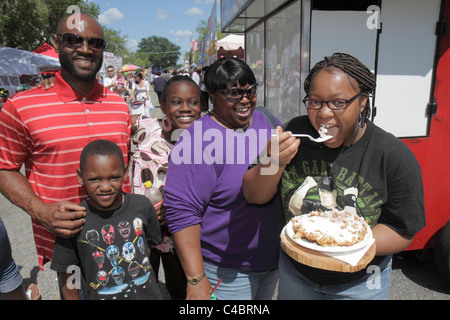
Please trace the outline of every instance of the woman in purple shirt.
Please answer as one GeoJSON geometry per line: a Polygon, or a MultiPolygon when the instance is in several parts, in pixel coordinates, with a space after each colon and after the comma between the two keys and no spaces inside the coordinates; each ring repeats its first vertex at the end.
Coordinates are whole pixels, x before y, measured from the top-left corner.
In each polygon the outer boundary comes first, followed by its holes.
{"type": "Polygon", "coordinates": [[[282,213],[280,200],[276,197],[266,205],[250,205],[245,201],[242,191],[242,178],[248,168],[264,149],[272,133],[273,126],[259,110],[255,110],[257,98],[257,84],[253,73],[246,63],[236,58],[224,58],[215,62],[209,69],[206,82],[213,109],[183,132],[171,152],[164,199],[167,223],[172,234],[187,278],[187,299],[210,299],[211,288],[222,280],[214,293],[217,299],[272,299],[278,278],[277,263],[282,223],[282,213]]]}

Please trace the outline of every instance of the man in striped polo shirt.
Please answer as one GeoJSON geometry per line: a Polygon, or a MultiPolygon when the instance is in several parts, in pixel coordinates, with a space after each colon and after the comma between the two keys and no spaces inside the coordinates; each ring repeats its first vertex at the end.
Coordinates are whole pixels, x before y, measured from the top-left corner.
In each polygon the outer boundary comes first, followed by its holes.
{"type": "MultiPolygon", "coordinates": [[[[6,102],[0,113],[0,192],[12,202],[27,212],[31,216],[40,269],[52,258],[55,235],[67,238],[73,236],[83,228],[85,214],[84,208],[78,205],[86,196],[85,192],[78,182],[76,175],[81,151],[91,140],[106,139],[114,142],[122,149],[126,162],[129,158],[131,125],[128,105],[119,95],[104,88],[96,81],[96,75],[102,64],[105,42],[102,28],[93,18],[85,14],[73,14],[61,18],[53,38],[55,48],[59,55],[61,66],[61,72],[55,75],[54,86],[48,90],[37,88],[16,95],[6,102]],[[20,173],[21,165],[25,166],[25,176],[20,173]]],[[[125,185],[124,192],[130,192],[130,182],[125,185]]]]}

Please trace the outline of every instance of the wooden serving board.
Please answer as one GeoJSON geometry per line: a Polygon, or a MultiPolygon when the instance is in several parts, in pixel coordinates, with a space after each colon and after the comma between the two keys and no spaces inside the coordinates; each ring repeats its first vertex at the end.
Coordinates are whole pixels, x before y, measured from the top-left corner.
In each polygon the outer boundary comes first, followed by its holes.
{"type": "Polygon", "coordinates": [[[321,252],[306,248],[296,243],[288,236],[284,230],[280,234],[282,249],[292,258],[298,262],[312,267],[327,270],[342,272],[356,272],[365,268],[375,256],[375,242],[360,260],[357,265],[354,266],[325,254],[321,252]]]}

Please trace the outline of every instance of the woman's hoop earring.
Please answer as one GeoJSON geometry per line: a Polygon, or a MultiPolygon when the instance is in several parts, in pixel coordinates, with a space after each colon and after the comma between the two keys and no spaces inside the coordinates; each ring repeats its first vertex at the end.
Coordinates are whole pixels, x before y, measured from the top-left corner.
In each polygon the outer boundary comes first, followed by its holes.
{"type": "Polygon", "coordinates": [[[162,126],[163,130],[168,132],[172,130],[172,124],[169,119],[168,119],[166,115],[162,120],[162,126]]]}

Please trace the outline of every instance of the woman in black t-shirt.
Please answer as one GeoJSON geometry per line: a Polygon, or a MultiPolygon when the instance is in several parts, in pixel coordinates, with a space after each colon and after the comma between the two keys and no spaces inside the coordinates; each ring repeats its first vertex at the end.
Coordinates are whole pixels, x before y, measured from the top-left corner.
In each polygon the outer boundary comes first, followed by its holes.
{"type": "MultiPolygon", "coordinates": [[[[281,194],[286,222],[294,216],[306,213],[313,208],[325,209],[352,210],[364,218],[372,230],[376,246],[376,256],[365,269],[354,273],[328,271],[300,264],[283,252],[280,256],[280,270],[279,299],[388,299],[392,254],[402,251],[410,245],[415,234],[425,226],[423,186],[420,167],[415,157],[405,144],[391,134],[374,125],[370,120],[370,98],[375,88],[375,78],[372,72],[354,57],[343,53],[335,53],[314,66],[305,81],[304,88],[307,96],[304,100],[309,115],[295,118],[290,121],[284,132],[279,128],[278,135],[270,141],[279,145],[278,162],[280,170],[274,175],[261,174],[266,162],[262,162],[247,172],[243,185],[245,197],[251,203],[266,203],[279,190],[281,194]],[[323,143],[317,143],[302,138],[299,148],[290,133],[305,133],[316,137],[320,128],[325,128],[331,138],[323,143]]],[[[268,155],[273,150],[268,143],[268,155]]]]}

